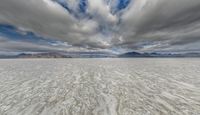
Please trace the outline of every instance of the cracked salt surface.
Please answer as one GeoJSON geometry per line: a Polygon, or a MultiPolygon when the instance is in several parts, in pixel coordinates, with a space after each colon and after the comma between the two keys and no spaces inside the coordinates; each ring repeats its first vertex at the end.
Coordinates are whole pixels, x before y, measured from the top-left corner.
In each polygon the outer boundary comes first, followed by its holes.
{"type": "Polygon", "coordinates": [[[141,58],[143,59],[22,59],[0,60],[0,115],[200,115],[200,59],[147,59],[141,58]]]}

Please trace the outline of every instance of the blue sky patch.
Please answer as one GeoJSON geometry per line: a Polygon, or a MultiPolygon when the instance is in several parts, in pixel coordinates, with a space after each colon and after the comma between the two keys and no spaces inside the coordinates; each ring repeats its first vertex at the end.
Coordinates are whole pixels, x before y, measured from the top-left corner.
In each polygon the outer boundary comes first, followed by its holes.
{"type": "Polygon", "coordinates": [[[20,32],[20,30],[19,30],[15,27],[10,25],[4,24],[0,24],[0,35],[10,40],[20,41],[24,41],[36,43],[41,44],[46,44],[50,45],[53,44],[58,43],[58,41],[45,38],[41,37],[40,37],[36,35],[32,32],[20,32]]]}
{"type": "Polygon", "coordinates": [[[124,9],[129,5],[130,1],[131,0],[118,0],[118,2],[117,9],[120,10],[124,9]]]}
{"type": "Polygon", "coordinates": [[[87,2],[89,1],[85,0],[80,0],[79,5],[79,11],[82,13],[86,13],[87,7],[87,2]]]}

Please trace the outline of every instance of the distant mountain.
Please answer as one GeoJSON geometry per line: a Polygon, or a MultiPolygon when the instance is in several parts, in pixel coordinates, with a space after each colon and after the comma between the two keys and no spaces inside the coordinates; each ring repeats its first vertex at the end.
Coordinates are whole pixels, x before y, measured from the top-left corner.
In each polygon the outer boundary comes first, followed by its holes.
{"type": "Polygon", "coordinates": [[[134,58],[151,57],[155,58],[164,57],[162,58],[171,57],[200,57],[200,53],[182,53],[178,54],[168,53],[155,53],[157,52],[151,53],[145,53],[133,52],[129,52],[122,54],[118,55],[106,52],[47,52],[45,53],[23,53],[16,55],[0,55],[0,58],[6,59],[13,58],[134,58]]]}
{"type": "Polygon", "coordinates": [[[127,53],[121,54],[117,57],[143,57],[144,55],[140,53],[136,52],[129,52],[127,53]]]}
{"type": "Polygon", "coordinates": [[[103,52],[47,52],[45,53],[21,53],[17,55],[0,55],[0,58],[108,58],[115,57],[117,56],[111,53],[103,52]]]}
{"type": "Polygon", "coordinates": [[[17,54],[16,58],[71,58],[73,57],[69,56],[59,53],[44,53],[30,54],[23,53],[18,55],[17,54]]]}
{"type": "Polygon", "coordinates": [[[133,52],[130,52],[126,53],[118,55],[118,57],[123,58],[127,58],[142,57],[200,57],[200,53],[182,53],[178,54],[168,53],[161,54],[163,53],[145,53],[133,52]]]}
{"type": "Polygon", "coordinates": [[[116,57],[118,56],[114,54],[109,52],[68,52],[64,54],[70,56],[73,58],[109,58],[116,57]]]}

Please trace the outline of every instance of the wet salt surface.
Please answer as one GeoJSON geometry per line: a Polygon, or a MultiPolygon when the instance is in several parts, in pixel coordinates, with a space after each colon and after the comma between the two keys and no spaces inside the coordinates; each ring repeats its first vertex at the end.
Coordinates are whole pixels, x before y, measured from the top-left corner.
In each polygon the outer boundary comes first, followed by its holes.
{"type": "Polygon", "coordinates": [[[0,115],[200,115],[200,59],[148,59],[142,58],[140,59],[22,59],[0,60],[0,115]]]}

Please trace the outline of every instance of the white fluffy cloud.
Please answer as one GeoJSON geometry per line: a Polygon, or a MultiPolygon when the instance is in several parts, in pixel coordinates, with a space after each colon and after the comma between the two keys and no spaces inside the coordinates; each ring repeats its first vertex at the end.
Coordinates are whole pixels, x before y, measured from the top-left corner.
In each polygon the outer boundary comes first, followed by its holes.
{"type": "Polygon", "coordinates": [[[92,14],[94,14],[99,15],[98,19],[100,16],[102,21],[107,21],[109,24],[109,22],[112,23],[116,23],[118,19],[116,15],[111,14],[111,7],[108,3],[107,5],[106,2],[102,0],[88,0],[89,4],[88,12],[92,14]]]}

